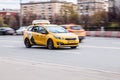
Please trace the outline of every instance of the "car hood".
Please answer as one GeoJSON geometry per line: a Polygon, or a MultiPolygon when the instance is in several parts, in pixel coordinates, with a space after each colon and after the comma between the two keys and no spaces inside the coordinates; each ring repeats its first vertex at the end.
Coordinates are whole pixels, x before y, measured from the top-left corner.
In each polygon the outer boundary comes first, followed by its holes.
{"type": "Polygon", "coordinates": [[[54,36],[66,38],[74,38],[79,37],[73,33],[53,33],[54,36]]]}

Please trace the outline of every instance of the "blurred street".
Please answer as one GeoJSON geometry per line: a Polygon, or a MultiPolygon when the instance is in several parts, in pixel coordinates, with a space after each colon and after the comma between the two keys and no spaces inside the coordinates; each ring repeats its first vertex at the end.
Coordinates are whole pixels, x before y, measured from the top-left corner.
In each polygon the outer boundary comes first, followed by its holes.
{"type": "MultiPolygon", "coordinates": [[[[8,63],[7,65],[9,66],[9,63],[12,59],[12,63],[14,60],[17,64],[17,60],[19,64],[19,62],[33,62],[30,64],[41,64],[54,65],[61,66],[65,68],[68,67],[73,67],[72,69],[78,70],[76,68],[92,70],[96,72],[100,72],[99,71],[111,73],[120,74],[120,62],[119,64],[120,58],[120,42],[119,38],[110,38],[92,37],[86,37],[86,39],[81,43],[80,43],[78,48],[76,49],[65,48],[50,50],[44,47],[34,46],[31,48],[27,49],[24,45],[22,36],[0,36],[0,58],[0,63],[4,64],[4,61],[8,63]],[[3,59],[3,62],[1,62],[2,61],[3,59]]],[[[0,70],[2,69],[3,70],[2,65],[0,68],[0,70]]],[[[113,80],[120,80],[118,79],[110,79],[113,80]]],[[[103,80],[108,80],[107,78],[103,80]]],[[[83,79],[86,80],[90,80],[88,79],[83,79]]],[[[96,80],[100,79],[98,78],[99,79],[94,79],[96,80]]],[[[1,75],[2,73],[0,72],[0,73],[1,75]]],[[[72,76],[70,77],[75,77],[73,76],[72,76]]],[[[47,79],[46,79],[44,80],[49,80],[47,79]]],[[[5,67],[4,69],[6,70],[5,67]]],[[[12,68],[11,66],[10,68],[12,68]]],[[[0,78],[2,80],[4,79],[2,79],[0,78]]],[[[64,80],[63,78],[62,80],[64,80]]],[[[93,78],[92,80],[94,80],[93,78]]],[[[62,72],[61,73],[62,75],[62,72]]],[[[79,73],[78,74],[79,76],[79,73]]]]}
{"type": "Polygon", "coordinates": [[[62,0],[7,0],[0,0],[0,80],[120,80],[120,23],[120,0],[62,0]],[[53,49],[62,46],[70,46],[66,48],[53,49]],[[44,45],[48,48],[41,46],[34,46],[35,44],[40,45],[44,45]],[[23,38],[24,35],[24,40],[23,38]]]}

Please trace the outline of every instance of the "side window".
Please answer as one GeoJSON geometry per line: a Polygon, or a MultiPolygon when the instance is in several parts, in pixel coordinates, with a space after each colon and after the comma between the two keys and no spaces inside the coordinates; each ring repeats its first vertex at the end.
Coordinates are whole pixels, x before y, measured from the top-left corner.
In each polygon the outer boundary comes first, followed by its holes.
{"type": "Polygon", "coordinates": [[[38,32],[41,33],[45,32],[46,31],[45,28],[44,28],[40,26],[39,27],[38,32]]]}
{"type": "Polygon", "coordinates": [[[38,32],[39,28],[38,26],[35,26],[32,28],[32,32],[38,32]]]}
{"type": "Polygon", "coordinates": [[[39,27],[39,31],[41,34],[44,30],[45,32],[45,28],[44,28],[40,26],[39,27]]]}
{"type": "Polygon", "coordinates": [[[32,26],[27,29],[28,31],[32,31],[33,26],[32,28],[32,26]]]}
{"type": "Polygon", "coordinates": [[[46,29],[40,26],[34,26],[31,30],[32,32],[45,33],[46,31],[46,29]]]}

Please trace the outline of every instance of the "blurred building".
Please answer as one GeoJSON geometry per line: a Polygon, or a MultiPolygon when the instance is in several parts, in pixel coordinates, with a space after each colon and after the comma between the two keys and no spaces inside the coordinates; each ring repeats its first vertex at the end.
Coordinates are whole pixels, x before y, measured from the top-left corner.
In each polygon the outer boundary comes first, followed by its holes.
{"type": "Polygon", "coordinates": [[[29,14],[30,13],[38,15],[36,16],[41,16],[43,20],[44,19],[48,19],[49,20],[56,15],[60,15],[60,10],[62,6],[62,5],[66,5],[75,6],[76,11],[77,11],[77,7],[76,9],[77,5],[70,2],[66,2],[65,0],[49,0],[51,1],[47,1],[43,2],[44,1],[40,2],[32,2],[34,1],[27,3],[22,3],[21,6],[21,11],[23,16],[25,16],[29,14]]]}
{"type": "Polygon", "coordinates": [[[0,10],[0,16],[10,15],[14,16],[18,14],[20,11],[17,9],[4,9],[0,10]]]}
{"type": "Polygon", "coordinates": [[[120,0],[115,0],[116,7],[120,8],[120,0]]]}
{"type": "Polygon", "coordinates": [[[78,10],[80,15],[84,15],[82,14],[87,15],[85,14],[90,15],[92,15],[96,12],[100,11],[104,11],[108,12],[109,11],[113,11],[113,9],[115,5],[115,0],[78,0],[78,7],[79,9],[78,10]]]}

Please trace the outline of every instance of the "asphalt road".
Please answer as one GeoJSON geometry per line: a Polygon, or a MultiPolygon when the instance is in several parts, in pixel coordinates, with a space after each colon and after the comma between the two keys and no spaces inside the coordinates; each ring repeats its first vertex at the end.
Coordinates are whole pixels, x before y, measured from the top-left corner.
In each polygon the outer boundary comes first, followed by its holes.
{"type": "Polygon", "coordinates": [[[81,43],[80,43],[78,48],[76,49],[64,48],[52,50],[48,50],[48,49],[44,47],[34,46],[33,47],[29,49],[25,48],[24,43],[23,45],[23,40],[22,36],[0,36],[0,57],[3,58],[9,58],[14,59],[25,60],[29,61],[45,63],[52,64],[68,66],[84,68],[88,69],[104,71],[108,71],[118,73],[120,73],[120,39],[118,38],[109,38],[91,37],[86,37],[86,39],[81,43]]]}

